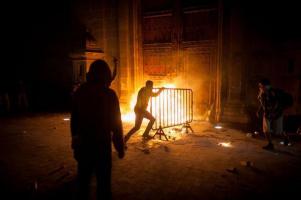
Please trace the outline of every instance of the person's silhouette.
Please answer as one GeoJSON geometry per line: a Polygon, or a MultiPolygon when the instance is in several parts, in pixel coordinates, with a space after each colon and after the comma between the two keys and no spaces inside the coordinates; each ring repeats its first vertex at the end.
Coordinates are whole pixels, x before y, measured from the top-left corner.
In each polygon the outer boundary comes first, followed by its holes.
{"type": "Polygon", "coordinates": [[[78,197],[81,199],[89,199],[91,178],[94,172],[95,173],[97,182],[97,199],[111,199],[111,142],[113,141],[114,146],[118,153],[119,158],[124,158],[124,147],[122,127],[121,116],[118,98],[114,91],[108,88],[112,79],[109,67],[105,61],[97,60],[91,64],[87,77],[87,82],[81,85],[76,91],[74,95],[72,108],[71,119],[72,147],[74,152],[74,156],[78,164],[78,197]]]}
{"type": "Polygon", "coordinates": [[[280,103],[280,98],[278,93],[276,89],[272,87],[270,82],[269,79],[263,78],[265,79],[260,80],[258,84],[259,90],[258,98],[259,104],[259,108],[257,112],[257,116],[262,115],[262,129],[268,141],[268,143],[266,146],[262,147],[267,150],[273,150],[274,146],[272,142],[272,132],[276,135],[283,135],[283,109],[280,103]]]}
{"type": "Polygon", "coordinates": [[[146,83],[145,87],[143,87],[139,90],[137,98],[137,101],[134,109],[136,117],[135,120],[135,125],[126,135],[124,139],[125,143],[126,143],[133,134],[140,129],[143,119],[144,118],[150,119],[147,127],[144,132],[143,137],[147,139],[149,138],[149,132],[153,125],[155,121],[155,119],[152,115],[152,114],[147,111],[148,104],[150,97],[154,97],[159,95],[164,88],[160,88],[159,91],[154,93],[152,90],[153,88],[153,82],[149,80],[146,83]]]}

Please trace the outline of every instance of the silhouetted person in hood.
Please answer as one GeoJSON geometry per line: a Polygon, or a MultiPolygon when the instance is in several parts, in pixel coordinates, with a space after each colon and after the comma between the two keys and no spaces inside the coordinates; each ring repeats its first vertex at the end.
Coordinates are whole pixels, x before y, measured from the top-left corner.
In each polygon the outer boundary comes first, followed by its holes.
{"type": "Polygon", "coordinates": [[[112,81],[111,72],[106,62],[101,60],[97,60],[91,64],[87,77],[87,82],[81,85],[74,94],[71,118],[72,147],[74,151],[74,156],[78,163],[78,176],[79,192],[78,197],[81,199],[89,199],[90,189],[90,184],[92,176],[95,173],[97,181],[97,199],[111,199],[111,166],[112,162],[111,155],[111,142],[113,141],[114,146],[118,153],[119,158],[124,158],[124,148],[122,127],[121,116],[118,98],[113,90],[108,87],[112,81]]]}

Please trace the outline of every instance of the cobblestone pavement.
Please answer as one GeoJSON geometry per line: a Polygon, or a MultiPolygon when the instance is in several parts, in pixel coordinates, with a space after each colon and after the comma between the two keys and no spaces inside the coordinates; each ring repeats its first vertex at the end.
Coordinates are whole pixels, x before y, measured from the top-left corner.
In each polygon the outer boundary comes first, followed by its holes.
{"type": "MultiPolygon", "coordinates": [[[[113,152],[113,164],[112,181],[113,199],[133,200],[207,199],[269,199],[281,196],[289,198],[297,194],[301,185],[301,145],[297,140],[292,146],[286,147],[280,145],[277,138],[274,151],[267,151],[260,148],[267,143],[262,136],[251,137],[245,132],[225,127],[219,130],[215,129],[209,122],[194,121],[191,125],[195,133],[180,133],[180,128],[175,128],[165,131],[169,137],[169,141],[163,141],[156,139],[146,142],[140,140],[144,128],[130,139],[125,159],[119,160],[115,152],[113,152]]],[[[70,145],[69,113],[58,113],[56,114],[33,114],[25,116],[0,118],[0,182],[1,190],[7,195],[6,199],[17,199],[21,194],[23,199],[74,199],[75,188],[74,183],[76,172],[76,163],[72,156],[70,145]]],[[[131,128],[132,124],[124,123],[124,133],[131,128]]],[[[95,199],[95,179],[92,185],[92,198],[95,199]]]]}

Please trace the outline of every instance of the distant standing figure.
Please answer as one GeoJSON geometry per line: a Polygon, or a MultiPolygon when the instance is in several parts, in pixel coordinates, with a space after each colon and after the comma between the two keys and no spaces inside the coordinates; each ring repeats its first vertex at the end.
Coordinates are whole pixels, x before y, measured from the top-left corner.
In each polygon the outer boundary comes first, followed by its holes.
{"type": "Polygon", "coordinates": [[[273,150],[274,146],[272,142],[272,132],[277,135],[283,135],[283,109],[280,104],[280,100],[275,89],[273,89],[268,79],[263,79],[258,83],[259,91],[258,98],[260,105],[257,114],[258,117],[261,113],[262,114],[263,120],[263,131],[269,143],[265,146],[262,148],[269,150],[273,150]]]}
{"type": "Polygon", "coordinates": [[[79,191],[78,198],[88,200],[89,198],[91,177],[95,172],[97,181],[97,199],[111,199],[111,167],[112,163],[111,152],[112,154],[111,143],[113,141],[114,146],[118,153],[119,158],[124,158],[124,147],[121,116],[119,102],[116,93],[108,87],[111,81],[111,73],[109,67],[105,61],[97,60],[91,64],[87,77],[87,82],[82,84],[76,91],[74,95],[71,118],[72,147],[74,152],[74,156],[78,164],[78,177],[79,191]]]}
{"type": "Polygon", "coordinates": [[[24,83],[21,79],[18,83],[17,88],[17,103],[19,111],[27,111],[28,109],[28,100],[26,88],[24,83]]]}
{"type": "Polygon", "coordinates": [[[149,80],[147,81],[146,82],[145,87],[141,88],[138,93],[137,100],[134,110],[136,117],[135,122],[135,126],[129,131],[125,137],[125,144],[133,134],[140,129],[143,119],[144,118],[150,119],[147,127],[144,132],[143,137],[146,139],[150,138],[149,133],[155,121],[155,119],[147,110],[148,104],[150,97],[155,97],[159,95],[162,91],[165,88],[160,88],[158,92],[155,93],[152,91],[153,87],[153,82],[149,80]]]}
{"type": "Polygon", "coordinates": [[[0,114],[8,114],[10,111],[10,100],[8,92],[5,90],[1,90],[0,93],[0,114]]]}

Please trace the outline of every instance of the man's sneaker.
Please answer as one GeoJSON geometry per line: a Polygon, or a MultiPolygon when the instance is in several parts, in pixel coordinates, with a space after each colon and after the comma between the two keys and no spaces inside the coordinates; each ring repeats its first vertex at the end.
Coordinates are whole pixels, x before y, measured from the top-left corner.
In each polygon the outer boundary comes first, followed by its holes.
{"type": "Polygon", "coordinates": [[[273,150],[274,149],[274,145],[271,143],[270,143],[267,145],[262,147],[263,149],[268,150],[273,150]]]}

